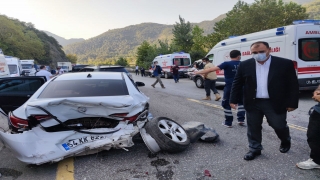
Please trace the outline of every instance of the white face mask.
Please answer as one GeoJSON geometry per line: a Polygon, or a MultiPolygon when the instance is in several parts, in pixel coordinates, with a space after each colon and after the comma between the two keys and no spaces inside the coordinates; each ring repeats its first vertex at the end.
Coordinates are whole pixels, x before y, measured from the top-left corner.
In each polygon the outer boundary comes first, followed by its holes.
{"type": "Polygon", "coordinates": [[[253,54],[253,58],[257,61],[265,61],[267,57],[266,53],[259,53],[257,54],[253,54]]]}
{"type": "Polygon", "coordinates": [[[203,62],[204,65],[206,65],[206,62],[203,62]]]}

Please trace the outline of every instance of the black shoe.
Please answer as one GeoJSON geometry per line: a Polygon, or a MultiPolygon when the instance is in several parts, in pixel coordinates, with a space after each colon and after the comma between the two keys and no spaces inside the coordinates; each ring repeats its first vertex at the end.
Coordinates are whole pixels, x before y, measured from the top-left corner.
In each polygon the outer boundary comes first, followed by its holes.
{"type": "Polygon", "coordinates": [[[251,160],[255,159],[256,156],[261,155],[261,151],[257,151],[253,152],[254,151],[249,151],[244,157],[245,160],[251,160]]]}
{"type": "Polygon", "coordinates": [[[289,151],[291,146],[291,142],[287,143],[281,143],[279,150],[281,153],[285,153],[289,151]]]}

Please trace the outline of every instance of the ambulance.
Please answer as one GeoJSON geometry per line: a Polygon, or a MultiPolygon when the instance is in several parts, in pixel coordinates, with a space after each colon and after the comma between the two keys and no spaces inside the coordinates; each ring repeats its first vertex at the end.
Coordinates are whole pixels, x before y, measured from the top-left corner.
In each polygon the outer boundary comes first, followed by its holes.
{"type": "MultiPolygon", "coordinates": [[[[191,64],[191,58],[189,53],[180,52],[169,54],[163,55],[159,55],[153,59],[151,67],[155,61],[157,61],[159,66],[161,66],[163,71],[161,76],[164,76],[166,79],[171,78],[173,77],[171,67],[176,64],[177,65],[179,66],[179,76],[182,77],[186,77],[186,74],[188,69],[191,64]]],[[[150,74],[148,75],[152,76],[153,71],[150,67],[149,72],[150,74]]]]}
{"type": "Polygon", "coordinates": [[[2,49],[0,49],[0,78],[9,77],[10,77],[9,66],[8,68],[7,62],[4,55],[2,51],[2,49]]]}
{"type": "MultiPolygon", "coordinates": [[[[213,47],[206,56],[211,60],[212,60],[214,65],[218,65],[224,62],[230,60],[229,54],[231,50],[240,50],[242,55],[241,61],[252,58],[252,55],[250,49],[251,44],[258,41],[263,41],[268,42],[271,49],[271,55],[286,58],[293,61],[297,73],[300,90],[313,90],[317,88],[320,83],[320,56],[319,58],[320,50],[320,20],[297,20],[291,25],[276,28],[245,35],[232,37],[229,38],[220,42],[213,47]]],[[[224,78],[223,71],[216,71],[218,77],[217,82],[224,82],[224,78]]]]}
{"type": "Polygon", "coordinates": [[[10,77],[17,77],[22,75],[23,74],[22,71],[22,66],[19,58],[11,56],[5,56],[6,61],[9,68],[10,73],[10,77]]]}

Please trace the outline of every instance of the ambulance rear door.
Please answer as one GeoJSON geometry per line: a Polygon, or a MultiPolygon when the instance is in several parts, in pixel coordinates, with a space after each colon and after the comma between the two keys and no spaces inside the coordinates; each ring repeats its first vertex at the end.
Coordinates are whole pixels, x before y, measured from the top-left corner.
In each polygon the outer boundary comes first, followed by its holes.
{"type": "Polygon", "coordinates": [[[300,90],[309,90],[316,89],[320,82],[320,28],[320,24],[307,24],[309,25],[303,24],[305,25],[297,25],[296,34],[296,44],[297,42],[296,51],[296,56],[298,71],[298,78],[300,90]]]}

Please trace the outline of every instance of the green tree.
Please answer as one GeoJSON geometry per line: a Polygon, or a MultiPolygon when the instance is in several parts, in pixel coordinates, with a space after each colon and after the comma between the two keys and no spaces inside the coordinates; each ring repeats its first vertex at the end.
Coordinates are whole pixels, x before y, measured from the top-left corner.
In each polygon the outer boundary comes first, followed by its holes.
{"type": "Polygon", "coordinates": [[[179,18],[179,24],[177,21],[172,30],[172,32],[174,37],[173,40],[174,44],[180,49],[178,50],[188,52],[191,50],[193,44],[192,27],[191,23],[188,21],[187,23],[180,15],[179,18]]]}
{"type": "Polygon", "coordinates": [[[73,64],[76,64],[78,59],[76,54],[67,54],[66,56],[69,61],[73,64]]]}
{"type": "Polygon", "coordinates": [[[194,61],[204,57],[206,53],[205,46],[205,37],[203,36],[204,30],[200,28],[200,27],[196,25],[193,29],[192,32],[193,39],[194,43],[191,49],[190,54],[192,61],[194,61]]]}
{"type": "Polygon", "coordinates": [[[306,12],[306,8],[293,2],[285,3],[281,0],[255,0],[255,2],[250,5],[242,1],[238,1],[235,5],[232,10],[227,13],[226,18],[216,23],[214,29],[215,31],[212,36],[216,40],[215,44],[216,43],[230,36],[238,35],[242,35],[283,26],[292,24],[293,21],[299,19],[304,19],[308,18],[308,14],[306,12]]]}
{"type": "Polygon", "coordinates": [[[153,46],[148,43],[147,41],[143,41],[143,42],[137,49],[137,58],[136,65],[143,67],[147,69],[151,64],[152,60],[157,56],[156,50],[156,46],[154,44],[153,46]]]}
{"type": "Polygon", "coordinates": [[[127,60],[123,57],[119,57],[117,61],[114,63],[117,65],[124,66],[128,66],[128,64],[127,60]]]}

